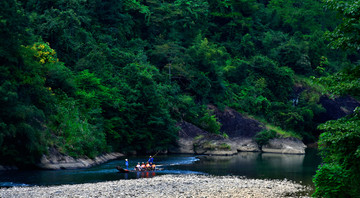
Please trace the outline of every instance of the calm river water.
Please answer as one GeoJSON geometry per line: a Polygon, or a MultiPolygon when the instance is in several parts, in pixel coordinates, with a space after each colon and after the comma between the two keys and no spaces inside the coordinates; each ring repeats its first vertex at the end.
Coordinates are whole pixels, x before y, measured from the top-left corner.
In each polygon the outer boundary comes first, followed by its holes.
{"type": "MultiPolygon", "coordinates": [[[[49,185],[74,184],[107,181],[123,179],[133,179],[145,177],[152,177],[165,174],[194,174],[217,175],[223,176],[230,175],[245,176],[249,178],[274,179],[284,179],[293,180],[308,185],[312,185],[312,178],[317,168],[321,161],[315,149],[307,149],[306,155],[292,155],[246,152],[233,156],[204,156],[182,155],[170,155],[156,156],[154,161],[162,166],[163,170],[154,172],[130,173],[118,173],[115,167],[119,165],[124,167],[124,158],[94,167],[88,169],[68,170],[59,170],[53,171],[47,170],[25,171],[14,171],[0,172],[0,187],[16,186],[49,185]]],[[[137,162],[142,162],[146,161],[148,156],[135,156],[129,158],[128,156],[130,167],[136,166],[137,162]]]]}

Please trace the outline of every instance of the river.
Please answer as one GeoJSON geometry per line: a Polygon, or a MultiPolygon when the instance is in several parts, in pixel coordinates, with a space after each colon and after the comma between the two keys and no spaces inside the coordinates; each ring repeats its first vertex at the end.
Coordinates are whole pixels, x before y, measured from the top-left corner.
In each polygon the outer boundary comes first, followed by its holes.
{"type": "MultiPolygon", "coordinates": [[[[165,174],[199,174],[223,176],[228,175],[244,176],[249,178],[270,179],[286,179],[295,181],[303,184],[312,186],[312,178],[321,161],[315,149],[307,149],[305,155],[292,155],[265,153],[260,153],[244,152],[234,156],[205,156],[183,155],[160,155],[155,157],[155,161],[163,170],[154,172],[138,173],[118,173],[115,167],[119,165],[123,167],[125,163],[124,158],[116,160],[94,167],[86,169],[66,170],[52,170],[0,171],[0,187],[23,186],[46,185],[44,186],[67,184],[94,183],[93,182],[109,181],[123,179],[133,179],[147,177],[152,177],[165,174]]],[[[128,157],[130,167],[136,166],[137,162],[142,162],[146,161],[148,156],[136,156],[132,157],[128,157]]]]}

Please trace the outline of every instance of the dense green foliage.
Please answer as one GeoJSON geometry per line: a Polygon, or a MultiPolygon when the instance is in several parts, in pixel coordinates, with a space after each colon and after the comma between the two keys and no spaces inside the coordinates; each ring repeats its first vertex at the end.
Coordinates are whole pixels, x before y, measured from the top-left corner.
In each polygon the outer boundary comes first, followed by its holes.
{"type": "Polygon", "coordinates": [[[334,48],[353,49],[360,50],[360,28],[359,30],[360,23],[359,18],[360,20],[360,2],[357,0],[338,1],[334,0],[325,0],[327,8],[334,10],[339,14],[342,19],[342,23],[337,26],[333,31],[327,32],[327,36],[330,38],[331,44],[334,48]]]}
{"type": "MultiPolygon", "coordinates": [[[[359,54],[327,49],[327,42],[322,36],[325,31],[334,29],[339,21],[332,10],[325,10],[321,2],[314,0],[273,0],[269,1],[253,0],[125,0],[121,1],[109,0],[62,0],[34,1],[3,0],[0,4],[0,108],[0,156],[2,164],[33,164],[51,147],[76,157],[83,156],[93,157],[103,152],[116,151],[147,151],[165,149],[174,143],[177,137],[176,121],[185,120],[213,133],[221,134],[220,124],[206,106],[211,103],[221,107],[228,106],[241,112],[255,116],[283,129],[294,131],[306,141],[315,141],[317,124],[314,118],[324,111],[318,101],[321,94],[306,83],[310,76],[326,76],[333,73],[357,60],[359,54]],[[294,87],[306,87],[301,94],[295,92],[294,87]]],[[[352,87],[354,93],[358,87],[352,87]]]]}
{"type": "Polygon", "coordinates": [[[275,132],[277,131],[271,130],[264,130],[256,134],[254,138],[257,144],[259,145],[260,149],[265,145],[268,144],[270,139],[273,139],[277,137],[279,135],[275,132]]]}
{"type": "MultiPolygon", "coordinates": [[[[329,121],[317,127],[324,132],[319,136],[319,146],[320,152],[323,162],[320,166],[313,180],[315,184],[316,190],[314,194],[315,197],[359,197],[360,191],[360,107],[357,107],[352,114],[340,119],[329,121]]],[[[337,11],[344,21],[332,32],[326,33],[330,38],[332,47],[347,49],[350,50],[359,49],[360,44],[359,29],[359,18],[360,0],[350,1],[339,1],[327,0],[326,2],[328,7],[337,11]]],[[[358,62],[354,66],[350,65],[339,72],[319,79],[320,82],[332,93],[338,95],[343,95],[347,94],[359,98],[360,84],[360,66],[358,62]]]]}
{"type": "Polygon", "coordinates": [[[360,181],[359,177],[360,171],[360,164],[359,160],[360,156],[360,110],[358,106],[353,115],[337,120],[327,122],[318,127],[325,132],[320,135],[319,144],[321,155],[323,162],[314,178],[314,182],[316,186],[316,192],[314,195],[317,197],[355,197],[359,195],[360,191],[360,181]]]}

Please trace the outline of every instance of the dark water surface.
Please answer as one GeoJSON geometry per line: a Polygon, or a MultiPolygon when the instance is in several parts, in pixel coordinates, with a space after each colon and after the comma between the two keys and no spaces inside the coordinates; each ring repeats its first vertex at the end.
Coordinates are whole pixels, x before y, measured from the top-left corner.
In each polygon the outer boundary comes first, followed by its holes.
{"type": "MultiPolygon", "coordinates": [[[[312,177],[321,161],[315,149],[307,149],[306,155],[287,155],[281,154],[259,153],[244,152],[234,156],[204,156],[182,155],[174,155],[156,156],[155,161],[164,170],[153,172],[131,173],[118,173],[115,167],[119,165],[124,166],[124,158],[117,160],[98,166],[86,169],[68,170],[43,170],[21,171],[0,171],[0,187],[17,186],[50,185],[73,184],[88,183],[104,181],[110,181],[122,179],[133,179],[147,177],[152,177],[167,174],[195,174],[216,175],[220,176],[229,175],[245,176],[249,178],[274,179],[284,179],[293,180],[308,185],[312,185],[312,177]]],[[[148,156],[138,157],[128,157],[130,167],[135,166],[139,162],[145,162],[148,156]]]]}

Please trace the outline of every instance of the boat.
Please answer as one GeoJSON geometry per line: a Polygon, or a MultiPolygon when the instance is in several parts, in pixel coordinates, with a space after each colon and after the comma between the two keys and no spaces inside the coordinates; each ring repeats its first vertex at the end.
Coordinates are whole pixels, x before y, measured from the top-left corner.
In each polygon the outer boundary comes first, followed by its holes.
{"type": "Polygon", "coordinates": [[[116,169],[121,173],[137,172],[150,172],[164,170],[161,168],[156,168],[156,170],[145,170],[141,171],[137,170],[131,170],[125,169],[120,166],[116,166],[116,169]]]}
{"type": "Polygon", "coordinates": [[[127,173],[131,171],[130,170],[122,168],[123,167],[117,166],[116,168],[119,172],[123,173],[127,173]]]}

